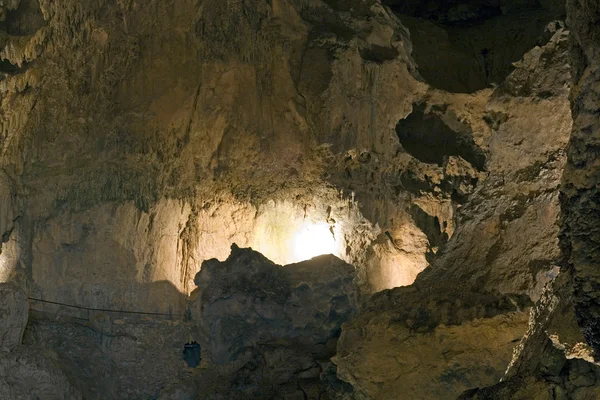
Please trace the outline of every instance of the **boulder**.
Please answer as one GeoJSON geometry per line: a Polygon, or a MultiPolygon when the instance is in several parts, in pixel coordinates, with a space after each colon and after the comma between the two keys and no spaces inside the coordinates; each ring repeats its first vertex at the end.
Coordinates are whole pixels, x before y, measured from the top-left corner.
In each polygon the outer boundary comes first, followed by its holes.
{"type": "Polygon", "coordinates": [[[242,249],[233,244],[230,257],[224,263],[214,259],[205,262],[195,280],[198,288],[191,304],[193,318],[197,323],[202,344],[202,360],[210,367],[206,370],[218,376],[210,379],[212,389],[200,397],[215,400],[225,399],[229,400],[255,398],[318,399],[338,386],[348,392],[347,385],[337,379],[330,361],[335,352],[342,325],[355,314],[357,307],[357,288],[355,282],[355,268],[332,255],[323,255],[310,260],[281,267],[249,248],[242,249]]]}
{"type": "Polygon", "coordinates": [[[319,256],[307,261],[281,267],[251,249],[242,249],[233,244],[230,257],[222,263],[215,259],[206,261],[195,278],[199,294],[192,303],[192,316],[196,320],[201,331],[200,337],[208,338],[205,347],[216,364],[228,363],[234,360],[247,349],[266,343],[285,341],[299,343],[312,347],[324,346],[329,340],[338,336],[342,324],[350,318],[356,310],[357,294],[354,282],[355,268],[332,255],[319,256]]]}

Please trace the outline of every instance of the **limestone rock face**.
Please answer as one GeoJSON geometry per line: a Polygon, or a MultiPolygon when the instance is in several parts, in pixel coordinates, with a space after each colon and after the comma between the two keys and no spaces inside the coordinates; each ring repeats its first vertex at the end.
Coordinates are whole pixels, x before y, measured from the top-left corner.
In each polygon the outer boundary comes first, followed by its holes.
{"type": "Polygon", "coordinates": [[[247,349],[271,342],[286,341],[315,346],[319,344],[323,345],[338,335],[342,324],[354,314],[357,308],[357,295],[354,281],[356,269],[333,256],[321,256],[308,261],[281,267],[273,263],[260,254],[249,249],[241,249],[234,245],[228,259],[222,263],[215,260],[207,260],[196,277],[199,294],[192,306],[193,318],[198,321],[202,334],[208,341],[208,352],[217,363],[232,362],[247,349]]]}
{"type": "Polygon", "coordinates": [[[148,315],[126,316],[113,313],[97,312],[70,317],[63,308],[51,313],[34,311],[24,337],[24,347],[35,349],[50,354],[62,372],[81,394],[85,400],[116,399],[121,400],[154,398],[160,396],[175,396],[193,392],[195,385],[183,388],[191,373],[182,357],[183,345],[195,336],[191,326],[180,318],[148,315]]]}
{"type": "MultiPolygon", "coordinates": [[[[514,71],[495,90],[477,93],[480,103],[472,101],[460,110],[475,122],[479,117],[490,130],[481,139],[487,146],[485,164],[487,175],[458,210],[454,232],[447,242],[431,258],[431,266],[420,274],[412,286],[384,291],[373,296],[359,316],[343,326],[335,362],[341,379],[351,383],[358,394],[370,398],[454,399],[470,387],[493,385],[502,378],[512,358],[513,350],[527,329],[527,307],[540,298],[544,286],[556,276],[561,255],[558,243],[559,198],[558,191],[571,124],[568,94],[567,32],[561,22],[546,27],[550,38],[544,45],[528,51],[520,62],[524,67],[514,71]],[[534,132],[545,132],[543,137],[534,132]]],[[[422,113],[446,118],[444,108],[434,107],[434,102],[451,95],[435,93],[430,96],[431,110],[422,113]]],[[[472,146],[455,147],[461,160],[472,159],[471,166],[476,166],[477,154],[472,146]]],[[[449,177],[464,164],[448,159],[443,177],[449,177]]],[[[461,95],[454,95],[456,103],[461,95]]]]}
{"type": "Polygon", "coordinates": [[[517,349],[510,367],[502,383],[489,387],[466,392],[461,398],[470,399],[538,398],[543,399],[588,399],[600,397],[598,354],[599,345],[598,332],[598,276],[595,258],[597,235],[594,227],[598,220],[597,180],[598,176],[597,157],[593,149],[595,138],[600,130],[598,126],[598,73],[600,66],[597,49],[599,31],[600,9],[597,2],[591,1],[567,2],[568,22],[571,27],[570,44],[570,61],[572,84],[570,100],[573,118],[573,128],[567,152],[568,160],[564,171],[561,192],[561,233],[560,242],[563,253],[562,268],[559,276],[545,292],[531,314],[529,329],[517,349]]]}
{"type": "Polygon", "coordinates": [[[29,306],[27,297],[21,289],[11,284],[0,283],[0,398],[18,400],[41,399],[58,400],[83,399],[80,392],[73,387],[61,368],[56,353],[42,348],[36,348],[21,345],[28,320],[29,306]]]}
{"type": "Polygon", "coordinates": [[[7,351],[20,345],[22,340],[23,334],[27,323],[29,307],[27,298],[23,291],[13,285],[4,283],[0,283],[0,314],[1,318],[0,331],[0,351],[7,351]]]}
{"type": "Polygon", "coordinates": [[[501,383],[485,388],[470,389],[461,395],[459,399],[526,399],[530,398],[549,399],[592,399],[600,396],[600,366],[594,361],[593,350],[585,341],[584,336],[577,323],[571,290],[571,277],[569,271],[563,271],[547,288],[532,311],[527,332],[517,347],[510,365],[501,383]]]}
{"type": "Polygon", "coordinates": [[[412,287],[376,296],[370,309],[343,326],[337,354],[333,361],[337,364],[339,378],[353,385],[357,394],[370,398],[393,399],[405,396],[416,399],[453,399],[467,388],[477,386],[480,382],[495,383],[500,379],[511,358],[514,346],[522,336],[526,326],[527,314],[517,310],[509,300],[500,296],[470,293],[465,287],[457,287],[462,294],[453,294],[448,287],[439,286],[432,289],[412,287]]]}
{"type": "MultiPolygon", "coordinates": [[[[28,282],[34,295],[51,301],[107,308],[131,307],[167,311],[166,300],[176,301],[178,291],[186,295],[194,288],[193,279],[203,261],[215,257],[224,260],[231,242],[253,247],[274,259],[287,252],[267,246],[262,231],[278,228],[269,212],[292,199],[294,223],[313,222],[314,216],[339,230],[337,255],[357,267],[362,292],[368,293],[411,283],[428,264],[432,253],[452,235],[456,205],[469,196],[482,176],[483,143],[480,139],[488,131],[458,111],[462,106],[452,99],[442,98],[435,107],[451,141],[465,141],[476,159],[436,150],[435,167],[410,154],[411,146],[400,141],[396,126],[429,98],[428,87],[416,74],[409,33],[392,11],[375,0],[329,1],[280,0],[218,1],[203,3],[196,0],[97,2],[25,0],[11,2],[0,46],[5,65],[1,87],[0,236],[10,231],[22,248],[22,262],[11,264],[2,279],[15,275],[28,282]],[[443,157],[455,157],[445,168],[443,157]]],[[[283,265],[295,260],[275,260],[283,265]]]]}
{"type": "Polygon", "coordinates": [[[131,399],[365,398],[454,398],[458,396],[594,396],[598,370],[576,334],[576,320],[588,342],[598,349],[600,281],[597,271],[597,177],[599,5],[592,0],[568,1],[569,24],[564,23],[564,0],[119,0],[0,0],[0,282],[11,281],[27,289],[27,296],[39,299],[19,348],[27,315],[21,296],[0,287],[0,313],[10,310],[10,327],[0,326],[0,346],[8,351],[0,363],[6,372],[0,397],[19,398],[37,366],[45,375],[32,393],[40,398],[131,399]],[[316,224],[324,225],[335,255],[304,261],[293,252],[295,234],[316,224]],[[182,346],[191,339],[202,343],[204,365],[191,371],[181,358],[182,346]],[[509,364],[513,346],[519,346],[504,381],[496,386],[509,364]],[[232,242],[261,252],[235,248],[227,259],[232,242]],[[527,311],[538,300],[528,325],[527,311]],[[28,378],[14,384],[14,373],[28,378]]]}

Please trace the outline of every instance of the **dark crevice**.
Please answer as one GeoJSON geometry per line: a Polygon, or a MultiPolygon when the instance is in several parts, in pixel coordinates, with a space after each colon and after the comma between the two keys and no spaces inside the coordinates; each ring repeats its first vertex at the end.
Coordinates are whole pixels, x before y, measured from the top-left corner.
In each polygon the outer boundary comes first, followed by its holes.
{"type": "Polygon", "coordinates": [[[368,48],[364,48],[360,50],[360,54],[363,60],[368,61],[374,62],[380,64],[386,61],[393,60],[397,58],[399,54],[398,50],[392,47],[387,47],[375,45],[372,45],[368,48]]]}
{"type": "Polygon", "coordinates": [[[445,226],[442,226],[438,217],[430,215],[418,206],[413,204],[410,211],[413,219],[418,228],[427,236],[431,248],[438,248],[444,245],[448,241],[449,237],[445,230],[445,226]]]}
{"type": "Polygon", "coordinates": [[[484,170],[486,157],[484,153],[474,142],[470,135],[455,132],[442,121],[440,117],[434,114],[426,114],[423,105],[417,105],[409,116],[399,121],[396,127],[396,132],[400,142],[406,151],[414,157],[423,162],[442,166],[446,156],[459,156],[476,167],[480,171],[484,170]]]}
{"type": "Polygon", "coordinates": [[[26,71],[28,67],[28,63],[24,63],[20,66],[16,64],[11,63],[10,61],[5,59],[1,59],[0,62],[0,73],[6,75],[13,75],[20,74],[26,71]]]}
{"type": "Polygon", "coordinates": [[[514,69],[512,64],[521,59],[526,52],[547,42],[549,38],[546,26],[553,21],[564,19],[564,5],[557,1],[546,0],[517,1],[513,0],[436,0],[416,1],[384,0],[384,4],[388,5],[398,16],[411,33],[411,39],[413,46],[413,56],[420,76],[428,83],[437,88],[451,92],[471,93],[491,86],[501,84],[514,69]]]}
{"type": "Polygon", "coordinates": [[[25,36],[33,34],[46,24],[39,4],[39,0],[21,0],[18,9],[7,11],[6,19],[3,23],[3,28],[9,36],[25,36]]]}

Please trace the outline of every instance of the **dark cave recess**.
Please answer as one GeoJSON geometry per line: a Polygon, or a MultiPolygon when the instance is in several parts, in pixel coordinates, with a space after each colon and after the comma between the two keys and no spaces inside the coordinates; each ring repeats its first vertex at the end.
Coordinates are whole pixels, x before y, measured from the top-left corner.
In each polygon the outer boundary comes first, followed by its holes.
{"type": "Polygon", "coordinates": [[[383,3],[391,8],[410,31],[413,45],[413,56],[417,64],[419,73],[425,81],[436,88],[455,93],[472,93],[491,86],[500,84],[514,69],[512,64],[521,59],[526,52],[535,47],[545,44],[549,38],[545,29],[550,22],[564,19],[565,11],[565,0],[438,0],[418,1],[384,0],[383,3]]]}
{"type": "Polygon", "coordinates": [[[484,153],[473,141],[472,136],[453,131],[438,115],[427,113],[423,105],[414,105],[413,112],[397,123],[396,130],[400,143],[408,153],[420,161],[441,166],[447,156],[459,156],[481,171],[484,170],[486,158],[484,153]]]}

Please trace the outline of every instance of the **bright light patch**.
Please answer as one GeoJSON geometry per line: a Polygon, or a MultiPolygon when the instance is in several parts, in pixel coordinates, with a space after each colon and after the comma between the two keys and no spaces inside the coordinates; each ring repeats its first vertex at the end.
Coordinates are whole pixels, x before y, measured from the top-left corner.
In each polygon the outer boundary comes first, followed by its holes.
{"type": "Polygon", "coordinates": [[[307,260],[320,255],[327,254],[335,254],[335,241],[330,229],[330,227],[327,223],[305,224],[295,235],[293,239],[293,254],[296,262],[307,260]]]}

